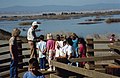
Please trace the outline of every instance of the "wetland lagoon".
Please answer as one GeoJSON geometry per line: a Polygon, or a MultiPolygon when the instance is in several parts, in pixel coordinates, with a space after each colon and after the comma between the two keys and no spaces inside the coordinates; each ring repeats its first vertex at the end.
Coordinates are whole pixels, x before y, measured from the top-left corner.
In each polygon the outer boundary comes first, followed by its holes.
{"type": "MultiPolygon", "coordinates": [[[[87,35],[100,34],[102,35],[114,33],[119,35],[120,33],[120,22],[116,23],[111,23],[109,24],[105,22],[106,19],[111,18],[120,18],[120,14],[116,14],[118,15],[114,15],[102,16],[102,15],[98,17],[96,16],[90,16],[77,18],[65,19],[59,20],[61,19],[37,19],[37,21],[41,22],[40,26],[37,28],[41,30],[40,33],[38,30],[37,35],[38,37],[41,34],[46,35],[48,33],[60,33],[73,32],[80,36],[86,37],[87,35]],[[105,20],[96,21],[98,22],[100,23],[88,24],[80,24],[78,23],[83,23],[89,20],[90,19],[97,19],[95,18],[103,19],[105,20]]],[[[26,36],[27,31],[30,26],[31,28],[31,25],[22,25],[24,26],[19,25],[19,23],[24,22],[31,22],[36,20],[17,20],[11,21],[3,20],[5,21],[0,21],[0,29],[2,29],[6,31],[11,32],[13,28],[17,28],[21,29],[22,33],[21,32],[21,36],[26,36]]]]}

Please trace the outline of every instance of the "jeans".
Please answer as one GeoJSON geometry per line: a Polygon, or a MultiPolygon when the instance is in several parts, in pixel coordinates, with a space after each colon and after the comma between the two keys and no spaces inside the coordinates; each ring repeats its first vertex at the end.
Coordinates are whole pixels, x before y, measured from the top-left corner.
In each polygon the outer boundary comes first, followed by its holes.
{"type": "Polygon", "coordinates": [[[46,62],[46,58],[45,57],[43,58],[38,59],[40,60],[40,69],[45,69],[46,68],[45,64],[46,62]]]}
{"type": "MultiPolygon", "coordinates": [[[[78,48],[76,48],[75,51],[76,55],[75,58],[78,58],[79,56],[78,52],[78,48]]],[[[76,61],[76,66],[79,67],[79,63],[77,62],[76,61]]]]}
{"type": "Polygon", "coordinates": [[[18,78],[18,68],[17,70],[18,64],[18,60],[11,60],[10,69],[10,78],[18,78]]]}

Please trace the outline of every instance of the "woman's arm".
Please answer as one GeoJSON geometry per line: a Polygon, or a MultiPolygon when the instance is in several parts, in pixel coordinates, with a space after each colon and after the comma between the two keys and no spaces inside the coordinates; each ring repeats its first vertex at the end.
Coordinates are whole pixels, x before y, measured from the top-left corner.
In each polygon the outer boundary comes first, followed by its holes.
{"type": "Polygon", "coordinates": [[[13,49],[12,51],[13,46],[11,45],[9,45],[10,54],[12,55],[12,59],[14,60],[14,58],[13,49]]]}

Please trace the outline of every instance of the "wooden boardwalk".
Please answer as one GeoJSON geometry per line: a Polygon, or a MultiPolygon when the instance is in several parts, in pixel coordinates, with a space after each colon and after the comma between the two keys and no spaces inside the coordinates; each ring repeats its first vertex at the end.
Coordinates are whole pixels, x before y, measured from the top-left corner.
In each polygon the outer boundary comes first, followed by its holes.
{"type": "MultiPolygon", "coordinates": [[[[93,78],[120,78],[117,76],[112,75],[114,74],[109,75],[111,74],[106,74],[106,69],[108,65],[109,67],[109,64],[115,63],[114,59],[120,59],[120,56],[119,55],[115,55],[110,53],[111,49],[110,50],[110,46],[108,46],[110,42],[108,41],[90,41],[88,42],[87,43],[87,53],[90,54],[88,53],[93,53],[94,55],[95,56],[91,56],[86,58],[77,58],[71,59],[68,61],[75,62],[81,62],[85,61],[89,63],[89,62],[93,61],[95,63],[91,64],[88,64],[88,67],[86,69],[84,68],[72,66],[66,64],[58,61],[51,61],[52,65],[60,69],[61,69],[60,71],[56,69],[56,71],[49,72],[47,71],[42,71],[42,72],[46,77],[47,78],[61,78],[61,77],[57,72],[65,74],[63,75],[68,75],[65,73],[70,73],[71,74],[70,77],[72,78],[77,78],[76,75],[78,75],[78,78],[82,75],[82,77],[93,78]],[[65,72],[64,71],[60,72],[62,70],[65,70],[65,72]],[[91,66],[93,67],[91,71],[91,66]],[[71,73],[72,71],[72,75],[71,73]],[[101,70],[102,69],[104,70],[101,70]],[[68,72],[69,71],[71,72],[68,72]]],[[[1,45],[0,46],[0,78],[1,78],[2,75],[3,77],[4,78],[9,78],[9,67],[10,61],[9,50],[8,41],[2,41],[0,40],[1,45]]],[[[25,69],[19,69],[19,77],[22,78],[23,74],[27,71],[27,67],[25,66],[29,65],[26,63],[28,62],[30,53],[28,44],[26,43],[22,43],[22,56],[23,60],[22,64],[24,68],[25,69]]],[[[119,49],[119,47],[117,45],[116,49],[120,50],[119,49]]],[[[114,47],[116,46],[112,46],[111,48],[116,48],[114,47]]],[[[118,68],[119,70],[119,66],[118,64],[118,68]]],[[[69,78],[69,77],[65,77],[68,78],[69,78]]],[[[91,38],[90,40],[92,40],[91,38]]],[[[63,76],[62,78],[64,78],[63,76]]]]}

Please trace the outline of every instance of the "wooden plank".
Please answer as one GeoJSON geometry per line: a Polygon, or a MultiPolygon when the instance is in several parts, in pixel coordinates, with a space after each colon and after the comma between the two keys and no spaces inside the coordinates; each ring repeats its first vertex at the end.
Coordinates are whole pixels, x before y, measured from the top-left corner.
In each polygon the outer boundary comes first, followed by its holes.
{"type": "Polygon", "coordinates": [[[8,59],[4,59],[0,60],[0,63],[5,63],[10,62],[11,58],[6,58],[8,59]]]}
{"type": "MultiPolygon", "coordinates": [[[[0,72],[8,71],[10,69],[10,65],[3,65],[5,66],[0,66],[0,72]]],[[[28,62],[23,62],[25,63],[19,63],[18,66],[22,65],[23,66],[28,66],[28,62]]]]}
{"type": "MultiPolygon", "coordinates": [[[[93,44],[94,40],[95,39],[86,39],[87,43],[87,49],[86,56],[89,57],[94,57],[94,42],[93,44]],[[92,49],[91,51],[89,50],[92,49]]],[[[93,69],[94,71],[95,67],[94,69],[95,62],[94,61],[90,61],[85,64],[88,64],[84,66],[89,69],[93,69]]]]}
{"type": "Polygon", "coordinates": [[[59,76],[54,74],[50,74],[50,78],[63,78],[59,76]]]}
{"type": "MultiPolygon", "coordinates": [[[[1,55],[9,54],[10,53],[9,49],[8,51],[0,52],[0,56],[1,55]]],[[[22,48],[22,51],[29,50],[31,49],[29,48],[22,48]]],[[[21,48],[18,49],[21,50],[21,48]]]]}
{"type": "Polygon", "coordinates": [[[30,48],[22,48],[23,52],[25,50],[30,50],[30,48]]]}
{"type": "MultiPolygon", "coordinates": [[[[93,43],[98,44],[100,43],[101,44],[111,43],[111,41],[93,41],[93,43]]],[[[113,43],[119,43],[120,41],[116,41],[113,43]]]]}
{"type": "Polygon", "coordinates": [[[118,56],[106,56],[96,57],[92,57],[80,58],[75,58],[69,59],[69,61],[74,62],[78,62],[91,61],[98,61],[109,60],[120,59],[120,55],[116,55],[118,56]]]}
{"type": "Polygon", "coordinates": [[[23,55],[21,56],[23,60],[25,58],[30,58],[30,54],[26,54],[28,55],[23,55]]]}
{"type": "Polygon", "coordinates": [[[9,53],[11,52],[9,51],[4,51],[6,52],[1,52],[0,55],[10,54],[9,53]]]}
{"type": "Polygon", "coordinates": [[[111,43],[111,41],[93,41],[94,44],[102,44],[111,43]]]}
{"type": "MultiPolygon", "coordinates": [[[[6,58],[8,59],[4,59],[0,60],[0,63],[3,63],[1,64],[5,63],[10,62],[11,58],[6,58]]],[[[29,53],[28,55],[23,55],[19,57],[22,57],[22,59],[26,58],[30,58],[30,57],[29,53]]]]}
{"type": "Polygon", "coordinates": [[[7,43],[5,44],[0,45],[0,47],[5,47],[10,45],[7,43]]]}
{"type": "MultiPolygon", "coordinates": [[[[21,62],[19,63],[17,64],[19,65],[28,66],[28,62],[21,62]]],[[[1,64],[0,69],[4,69],[2,68],[7,67],[11,65],[9,64],[5,64],[7,65],[2,65],[1,64]]]]}
{"type": "Polygon", "coordinates": [[[6,71],[10,69],[10,65],[6,65],[8,66],[5,66],[1,68],[0,67],[0,72],[2,72],[6,71]]]}
{"type": "Polygon", "coordinates": [[[109,49],[87,49],[87,52],[93,52],[91,51],[97,52],[102,51],[100,52],[107,51],[112,51],[109,49]]]}
{"type": "Polygon", "coordinates": [[[83,75],[94,78],[98,78],[99,75],[99,78],[117,78],[117,76],[110,75],[103,73],[98,72],[94,70],[90,70],[78,67],[74,66],[72,66],[58,62],[52,60],[51,63],[53,66],[63,69],[73,72],[79,74],[83,75]]]}
{"type": "Polygon", "coordinates": [[[116,59],[114,60],[115,62],[116,63],[120,65],[120,59],[116,59]]]}
{"type": "Polygon", "coordinates": [[[109,45],[107,46],[113,49],[117,49],[120,50],[120,46],[114,45],[109,45]]]}
{"type": "MultiPolygon", "coordinates": [[[[9,71],[4,73],[3,74],[2,72],[1,77],[5,78],[10,76],[10,72],[9,71]]],[[[22,69],[18,69],[18,73],[24,72],[28,70],[28,68],[24,68],[22,69]]]]}
{"type": "Polygon", "coordinates": [[[109,64],[108,66],[115,68],[120,68],[120,65],[114,64],[109,64]]]}
{"type": "Polygon", "coordinates": [[[106,73],[109,74],[113,75],[118,76],[120,77],[120,66],[118,65],[113,64],[115,65],[110,65],[106,67],[106,73]]]}

